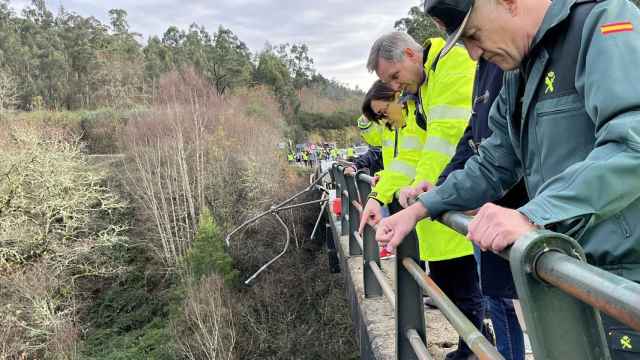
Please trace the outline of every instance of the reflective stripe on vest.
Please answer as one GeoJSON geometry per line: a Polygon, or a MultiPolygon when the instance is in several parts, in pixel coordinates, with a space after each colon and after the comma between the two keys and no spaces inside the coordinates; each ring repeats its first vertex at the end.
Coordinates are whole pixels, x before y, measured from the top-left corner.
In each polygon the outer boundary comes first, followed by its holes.
{"type": "Polygon", "coordinates": [[[467,107],[458,107],[446,105],[438,105],[432,107],[429,111],[428,115],[428,119],[458,119],[468,121],[471,115],[471,109],[467,107]]]}
{"type": "Polygon", "coordinates": [[[394,140],[390,139],[384,139],[383,142],[383,147],[389,148],[393,149],[394,147],[394,140]]]}
{"type": "Polygon", "coordinates": [[[361,122],[359,119],[357,125],[359,129],[364,130],[371,128],[372,124],[373,123],[368,121],[366,122],[361,122]]]}
{"type": "Polygon", "coordinates": [[[415,166],[410,165],[403,161],[396,159],[394,159],[389,166],[388,170],[403,174],[409,178],[413,179],[415,177],[416,171],[415,166]]]}
{"type": "Polygon", "coordinates": [[[454,145],[442,138],[434,136],[428,136],[424,146],[423,151],[427,151],[438,152],[444,154],[449,157],[455,156],[456,149],[456,145],[454,145]]]}
{"type": "Polygon", "coordinates": [[[420,151],[423,147],[423,142],[416,136],[402,136],[400,139],[400,145],[399,143],[400,151],[406,150],[409,151],[420,151]]]}

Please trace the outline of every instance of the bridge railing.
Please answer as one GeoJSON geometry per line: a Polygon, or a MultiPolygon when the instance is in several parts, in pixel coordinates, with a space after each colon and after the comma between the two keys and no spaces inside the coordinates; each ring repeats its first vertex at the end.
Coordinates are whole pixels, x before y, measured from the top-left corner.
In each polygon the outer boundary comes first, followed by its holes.
{"type": "MultiPolygon", "coordinates": [[[[499,255],[509,261],[534,354],[537,359],[585,360],[583,359],[611,359],[603,329],[600,311],[640,332],[640,285],[588,264],[583,250],[577,242],[568,236],[546,230],[536,230],[527,234],[517,241],[514,246],[499,255]]],[[[423,270],[419,265],[419,247],[415,230],[408,234],[396,250],[395,289],[387,280],[381,269],[374,227],[366,225],[362,237],[358,233],[361,212],[371,190],[372,178],[365,173],[345,174],[343,165],[333,164],[331,176],[342,202],[341,228],[343,236],[349,236],[349,256],[362,256],[365,298],[385,296],[396,312],[396,359],[431,359],[427,349],[427,338],[422,297],[424,293],[429,295],[442,313],[480,359],[503,359],[496,349],[462,313],[423,270]]],[[[449,212],[442,217],[441,222],[464,235],[472,218],[461,213],[449,212]]],[[[402,210],[395,200],[389,207],[392,213],[402,210]]]]}

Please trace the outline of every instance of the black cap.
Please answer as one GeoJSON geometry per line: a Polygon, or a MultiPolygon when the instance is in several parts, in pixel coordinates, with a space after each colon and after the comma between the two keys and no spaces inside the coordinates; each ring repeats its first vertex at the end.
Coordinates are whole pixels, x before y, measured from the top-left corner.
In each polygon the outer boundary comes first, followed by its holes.
{"type": "Polygon", "coordinates": [[[445,27],[447,38],[445,46],[441,53],[441,57],[445,55],[457,42],[463,31],[474,4],[474,0],[425,0],[425,13],[434,18],[445,27]]]}

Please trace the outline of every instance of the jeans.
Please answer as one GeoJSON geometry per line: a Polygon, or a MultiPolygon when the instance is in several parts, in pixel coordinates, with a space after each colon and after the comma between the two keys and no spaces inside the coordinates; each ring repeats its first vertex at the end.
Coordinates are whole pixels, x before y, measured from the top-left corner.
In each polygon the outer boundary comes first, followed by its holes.
{"type": "Polygon", "coordinates": [[[382,213],[382,217],[385,218],[390,216],[390,212],[388,207],[387,206],[383,206],[381,210],[382,213]]]}
{"type": "MultiPolygon", "coordinates": [[[[496,346],[499,353],[507,360],[525,360],[525,352],[524,337],[514,309],[513,299],[484,295],[483,298],[486,309],[489,313],[493,326],[496,339],[496,346]]],[[[480,249],[474,245],[474,256],[478,264],[478,272],[481,273],[482,267],[480,249]]]]}
{"type": "Polygon", "coordinates": [[[512,299],[485,296],[485,301],[493,326],[496,339],[496,347],[500,354],[507,360],[525,360],[525,350],[523,333],[517,318],[512,299]]]}

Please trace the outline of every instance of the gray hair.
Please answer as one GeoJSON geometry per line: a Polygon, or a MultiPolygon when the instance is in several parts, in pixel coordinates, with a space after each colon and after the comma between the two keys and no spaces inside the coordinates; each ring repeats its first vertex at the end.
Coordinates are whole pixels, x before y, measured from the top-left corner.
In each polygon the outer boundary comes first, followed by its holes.
{"type": "Polygon", "coordinates": [[[371,72],[375,72],[378,66],[379,59],[383,59],[390,62],[397,62],[403,59],[404,55],[403,51],[407,48],[410,48],[417,52],[421,52],[422,48],[409,34],[402,32],[392,32],[382,36],[376,40],[371,48],[367,64],[367,69],[371,72]]]}

